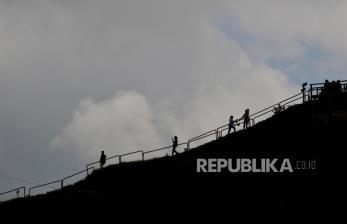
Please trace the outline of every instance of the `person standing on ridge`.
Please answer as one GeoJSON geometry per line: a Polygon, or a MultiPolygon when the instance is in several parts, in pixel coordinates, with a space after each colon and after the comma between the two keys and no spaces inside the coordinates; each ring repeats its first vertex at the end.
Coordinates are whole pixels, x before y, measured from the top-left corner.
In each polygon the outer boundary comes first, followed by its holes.
{"type": "Polygon", "coordinates": [[[247,129],[249,126],[250,120],[249,109],[246,109],[244,114],[243,115],[240,119],[241,120],[243,119],[244,120],[243,125],[243,129],[247,129]]]}
{"type": "Polygon", "coordinates": [[[303,103],[307,102],[306,101],[306,90],[307,82],[306,82],[302,84],[302,88],[301,91],[303,99],[303,103]]]}
{"type": "Polygon", "coordinates": [[[174,138],[172,138],[173,145],[172,146],[172,157],[174,154],[178,154],[178,151],[177,153],[176,149],[178,145],[178,141],[177,136],[174,136],[174,138]]]}
{"type": "Polygon", "coordinates": [[[100,161],[100,168],[103,168],[106,162],[106,156],[103,150],[101,153],[100,159],[99,163],[100,161]]]}
{"type": "Polygon", "coordinates": [[[330,80],[325,80],[323,88],[323,91],[324,95],[328,95],[330,92],[330,85],[331,85],[329,81],[330,80]]]}
{"type": "Polygon", "coordinates": [[[228,133],[229,135],[232,127],[235,133],[236,132],[235,123],[234,118],[233,120],[233,116],[230,116],[229,120],[229,124],[228,133]]]}

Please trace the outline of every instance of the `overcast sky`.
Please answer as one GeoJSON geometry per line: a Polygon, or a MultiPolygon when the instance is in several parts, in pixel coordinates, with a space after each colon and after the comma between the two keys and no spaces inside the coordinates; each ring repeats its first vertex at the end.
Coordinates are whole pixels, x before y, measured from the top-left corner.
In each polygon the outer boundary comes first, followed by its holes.
{"type": "Polygon", "coordinates": [[[181,141],[226,123],[230,114],[239,117],[247,106],[253,112],[298,92],[302,82],[320,82],[326,79],[347,79],[347,31],[345,27],[347,2],[338,0],[274,1],[220,1],[110,0],[0,0],[0,192],[24,184],[5,177],[13,177],[37,183],[43,183],[83,169],[87,163],[97,160],[101,150],[111,155],[142,149],[147,150],[171,144],[171,136],[177,135],[181,141]]]}

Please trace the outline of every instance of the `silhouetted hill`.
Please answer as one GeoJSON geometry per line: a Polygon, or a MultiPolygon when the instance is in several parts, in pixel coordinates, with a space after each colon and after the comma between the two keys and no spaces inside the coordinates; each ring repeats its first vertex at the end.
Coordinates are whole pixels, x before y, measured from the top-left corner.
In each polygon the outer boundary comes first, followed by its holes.
{"type": "Polygon", "coordinates": [[[189,221],[183,218],[187,216],[197,221],[212,219],[216,222],[223,217],[228,222],[237,223],[251,221],[261,223],[304,223],[333,222],[342,216],[346,209],[346,166],[345,158],[347,125],[346,118],[346,94],[338,98],[344,107],[344,113],[331,110],[333,112],[324,111],[323,101],[316,103],[308,102],[304,104],[293,106],[246,130],[242,130],[173,157],[166,157],[140,162],[123,163],[95,171],[84,180],[61,190],[38,196],[10,201],[0,204],[0,214],[7,214],[14,212],[32,220],[39,218],[41,214],[48,214],[54,223],[74,218],[80,220],[91,221],[100,217],[104,221],[118,221],[124,218],[130,220],[150,221],[164,215],[167,218],[162,221],[170,220],[189,221]],[[197,158],[248,158],[261,160],[261,158],[289,158],[295,172],[232,173],[228,171],[207,173],[197,172],[197,158]],[[295,167],[299,161],[311,162],[315,160],[316,169],[300,170],[295,167]]]}

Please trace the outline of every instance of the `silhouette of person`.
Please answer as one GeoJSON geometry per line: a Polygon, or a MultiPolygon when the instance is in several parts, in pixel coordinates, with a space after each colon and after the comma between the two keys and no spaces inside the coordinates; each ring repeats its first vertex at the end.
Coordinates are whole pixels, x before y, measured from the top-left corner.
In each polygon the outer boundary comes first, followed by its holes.
{"type": "Polygon", "coordinates": [[[178,151],[177,153],[176,149],[178,145],[178,141],[177,136],[174,136],[174,138],[172,138],[173,145],[172,146],[172,157],[174,154],[178,154],[178,151]]]}
{"type": "Polygon", "coordinates": [[[103,150],[101,153],[100,159],[99,163],[100,161],[100,168],[103,168],[106,162],[106,156],[103,150]]]}
{"type": "Polygon", "coordinates": [[[234,118],[233,120],[233,116],[230,116],[229,120],[229,124],[228,133],[229,135],[232,127],[235,133],[236,132],[235,123],[234,118]]]}
{"type": "Polygon", "coordinates": [[[305,103],[306,99],[306,93],[305,95],[306,91],[307,82],[306,82],[302,84],[302,88],[301,91],[303,98],[303,103],[305,103]]]}
{"type": "Polygon", "coordinates": [[[332,95],[334,95],[335,96],[338,92],[338,86],[336,81],[332,81],[330,88],[332,95]]]}
{"type": "Polygon", "coordinates": [[[324,89],[323,90],[325,94],[325,95],[329,94],[330,90],[330,84],[329,80],[325,80],[324,87],[323,86],[324,89]]]}
{"type": "Polygon", "coordinates": [[[243,119],[244,120],[243,125],[243,129],[247,129],[249,127],[250,121],[249,109],[246,109],[244,114],[243,115],[240,119],[241,120],[243,119]]]}

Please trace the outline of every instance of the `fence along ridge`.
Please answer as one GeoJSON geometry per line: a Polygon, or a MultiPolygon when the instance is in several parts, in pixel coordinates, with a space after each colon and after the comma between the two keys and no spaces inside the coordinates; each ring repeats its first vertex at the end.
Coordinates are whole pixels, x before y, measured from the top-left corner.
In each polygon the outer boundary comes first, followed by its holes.
{"type": "MultiPolygon", "coordinates": [[[[63,182],[67,179],[81,173],[86,172],[88,176],[89,174],[89,170],[91,169],[95,170],[95,168],[90,166],[94,165],[99,163],[99,161],[95,161],[86,165],[86,169],[83,170],[63,178],[43,184],[37,185],[33,187],[29,188],[28,195],[26,196],[31,196],[31,194],[32,190],[47,186],[52,184],[61,183],[61,190],[64,186],[63,182]]],[[[185,145],[187,145],[187,150],[190,150],[190,143],[194,142],[213,135],[216,135],[217,140],[220,136],[221,137],[218,132],[219,128],[225,127],[229,124],[227,124],[215,129],[213,129],[190,139],[186,142],[178,144],[178,146],[185,145]]],[[[118,162],[120,163],[122,162],[121,158],[125,156],[136,154],[141,152],[142,156],[142,161],[146,160],[145,159],[145,155],[151,153],[161,151],[167,149],[169,149],[173,146],[169,145],[171,146],[162,147],[157,149],[147,151],[139,150],[119,155],[114,155],[110,157],[109,157],[105,160],[109,160],[114,158],[118,158],[118,162]]],[[[0,196],[17,190],[19,189],[14,189],[0,194],[0,196]]],[[[280,101],[280,103],[292,98],[295,96],[301,95],[303,93],[299,93],[285,100],[280,101]]],[[[250,117],[260,112],[258,110],[258,112],[250,115],[250,117]]],[[[271,107],[268,107],[260,111],[263,111],[271,107]]],[[[277,104],[279,103],[275,104],[273,105],[279,105],[277,104]]],[[[239,123],[242,124],[243,122],[239,123]]],[[[222,131],[225,130],[224,128],[222,131]]],[[[25,192],[24,195],[25,197],[25,192]]]]}
{"type": "MultiPolygon", "coordinates": [[[[317,89],[321,89],[323,87],[313,87],[318,86],[324,85],[324,83],[314,83],[310,85],[310,89],[306,90],[305,89],[298,93],[277,103],[265,108],[258,111],[250,115],[250,118],[253,124],[252,126],[255,125],[255,119],[271,112],[272,112],[274,107],[278,105],[284,106],[299,100],[302,99],[304,103],[306,100],[306,96],[309,100],[313,100],[312,99],[313,90],[317,89]]],[[[213,129],[190,139],[186,142],[178,144],[178,146],[187,145],[186,150],[190,150],[190,143],[200,140],[213,135],[216,135],[216,139],[217,139],[223,136],[223,131],[227,130],[228,123],[215,129],[213,129]]],[[[95,170],[95,168],[89,166],[100,163],[96,161],[86,165],[86,169],[73,174],[61,179],[44,184],[42,184],[29,188],[29,192],[28,196],[30,196],[32,190],[49,185],[55,183],[61,183],[61,190],[64,186],[64,181],[67,179],[82,173],[85,172],[89,175],[89,169],[95,170]]],[[[122,157],[138,153],[141,153],[143,162],[145,159],[145,155],[151,153],[171,148],[173,146],[167,146],[161,148],[150,150],[149,151],[139,150],[119,155],[115,155],[107,158],[106,161],[114,158],[118,158],[118,162],[121,163],[122,161],[121,159],[122,157]]],[[[20,187],[0,194],[0,196],[9,193],[22,189],[24,189],[24,193],[23,196],[26,196],[25,187],[20,187]]],[[[344,80],[340,82],[345,90],[347,87],[347,80],[344,80]]],[[[245,122],[239,122],[239,124],[243,124],[245,122]]]]}

